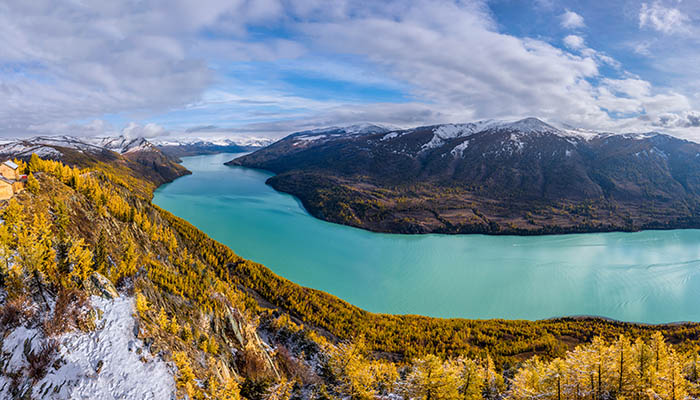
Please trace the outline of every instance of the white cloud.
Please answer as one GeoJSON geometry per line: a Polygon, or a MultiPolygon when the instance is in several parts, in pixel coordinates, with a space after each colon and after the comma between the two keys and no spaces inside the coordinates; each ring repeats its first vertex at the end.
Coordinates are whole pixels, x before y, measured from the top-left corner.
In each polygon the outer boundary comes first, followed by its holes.
{"type": "Polygon", "coordinates": [[[154,123],[148,123],[145,125],[141,125],[134,122],[130,122],[121,132],[122,135],[128,138],[135,138],[140,137],[147,138],[151,138],[164,135],[166,131],[163,127],[154,123]]]}
{"type": "Polygon", "coordinates": [[[580,36],[576,35],[568,35],[563,39],[564,43],[567,47],[572,49],[577,50],[581,49],[585,47],[585,43],[584,39],[580,36]]]}
{"type": "Polygon", "coordinates": [[[570,29],[574,29],[581,28],[585,27],[584,18],[577,13],[569,10],[566,10],[560,17],[560,23],[563,28],[570,29]]]}
{"type": "Polygon", "coordinates": [[[648,27],[657,31],[667,33],[681,32],[686,30],[685,25],[689,18],[678,9],[664,6],[658,2],[654,2],[653,4],[643,3],[639,13],[639,27],[642,28],[648,27]]]}
{"type": "MultiPolygon", "coordinates": [[[[645,113],[648,121],[660,121],[661,115],[686,113],[692,108],[684,94],[654,88],[643,79],[604,80],[600,68],[611,65],[626,77],[621,65],[609,55],[588,47],[581,35],[570,35],[563,39],[564,50],[542,39],[522,38],[502,33],[484,1],[422,0],[388,0],[379,2],[304,0],[232,0],[228,2],[205,0],[195,4],[187,1],[145,0],[138,2],[77,2],[69,0],[8,0],[0,4],[0,63],[14,67],[0,69],[0,134],[15,134],[30,131],[120,132],[107,124],[76,126],[70,122],[116,114],[125,119],[143,122],[129,124],[122,132],[134,136],[161,135],[184,126],[232,121],[227,128],[278,136],[298,128],[361,121],[384,122],[404,126],[485,118],[537,116],[588,128],[612,128],[633,123],[639,119],[616,120],[608,114],[645,113]],[[235,61],[258,61],[288,66],[300,74],[408,92],[409,103],[365,103],[347,100],[306,98],[277,76],[263,77],[255,83],[227,76],[226,64],[235,61]],[[248,29],[252,26],[285,30],[285,38],[262,36],[248,29]],[[152,118],[163,113],[183,114],[170,120],[152,118]],[[214,121],[188,121],[199,111],[199,118],[214,121]]],[[[639,26],[660,30],[678,19],[655,4],[643,6],[639,26]]],[[[582,16],[569,10],[552,22],[571,30],[586,27],[582,16]]]]}
{"type": "Polygon", "coordinates": [[[0,69],[0,131],[4,134],[24,134],[29,128],[118,113],[139,117],[183,106],[198,99],[202,92],[215,82],[216,74],[208,65],[209,57],[218,54],[230,59],[273,60],[280,56],[295,56],[304,52],[297,44],[280,39],[262,43],[235,36],[234,31],[245,37],[245,26],[252,21],[263,22],[279,18],[280,9],[261,1],[245,0],[222,1],[205,0],[194,3],[183,0],[145,0],[137,2],[79,2],[68,0],[7,0],[0,3],[0,37],[4,38],[0,51],[0,64],[10,67],[0,69]],[[208,29],[215,30],[223,26],[228,29],[228,35],[218,40],[198,40],[200,34],[208,29]]]}

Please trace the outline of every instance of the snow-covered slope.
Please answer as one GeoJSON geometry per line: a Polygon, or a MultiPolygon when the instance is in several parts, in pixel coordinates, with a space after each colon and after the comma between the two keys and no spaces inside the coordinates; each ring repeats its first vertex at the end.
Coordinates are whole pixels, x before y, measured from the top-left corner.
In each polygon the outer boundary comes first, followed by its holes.
{"type": "Polygon", "coordinates": [[[374,124],[364,123],[340,127],[335,126],[304,131],[294,133],[286,137],[279,142],[287,141],[291,141],[293,146],[306,146],[312,143],[318,143],[344,137],[352,137],[370,134],[384,133],[392,130],[390,128],[374,124]]]}
{"type": "Polygon", "coordinates": [[[148,151],[153,149],[153,145],[149,141],[144,138],[129,138],[122,136],[116,137],[106,137],[86,138],[82,140],[85,142],[114,151],[121,154],[138,151],[148,151]]]}
{"type": "Polygon", "coordinates": [[[135,336],[134,302],[132,298],[122,296],[112,300],[92,296],[92,305],[97,311],[97,329],[91,332],[71,332],[52,339],[45,337],[41,329],[20,326],[9,332],[2,342],[0,361],[2,366],[0,374],[0,398],[63,399],[175,399],[174,367],[151,354],[147,346],[135,336]],[[58,351],[47,367],[46,375],[33,382],[30,358],[39,353],[53,340],[58,342],[58,351]]]}

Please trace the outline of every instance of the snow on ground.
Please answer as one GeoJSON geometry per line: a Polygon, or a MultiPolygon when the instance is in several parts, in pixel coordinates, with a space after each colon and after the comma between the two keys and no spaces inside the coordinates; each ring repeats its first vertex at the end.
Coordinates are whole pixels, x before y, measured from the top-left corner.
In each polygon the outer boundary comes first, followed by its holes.
{"type": "MultiPolygon", "coordinates": [[[[92,304],[98,312],[97,329],[91,332],[76,332],[65,334],[57,338],[59,342],[58,369],[51,368],[42,380],[34,384],[31,398],[40,399],[175,399],[175,386],[172,367],[158,357],[153,357],[141,341],[135,337],[135,324],[133,299],[124,296],[110,301],[93,295],[92,304]]],[[[31,349],[36,352],[46,340],[40,330],[17,327],[2,342],[2,371],[0,375],[0,398],[10,398],[10,380],[4,373],[20,371],[28,365],[25,354],[31,349]]]]}
{"type": "Polygon", "coordinates": [[[48,158],[52,158],[60,156],[60,152],[51,147],[40,145],[24,145],[20,143],[8,143],[10,144],[0,145],[0,154],[6,155],[10,155],[13,157],[19,157],[28,156],[35,152],[39,157],[48,158]]]}

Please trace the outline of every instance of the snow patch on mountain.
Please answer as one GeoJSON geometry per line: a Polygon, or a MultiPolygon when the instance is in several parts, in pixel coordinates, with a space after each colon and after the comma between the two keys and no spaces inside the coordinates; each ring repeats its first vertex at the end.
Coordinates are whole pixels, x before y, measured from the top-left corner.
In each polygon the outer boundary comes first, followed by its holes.
{"type": "Polygon", "coordinates": [[[469,140],[465,140],[465,141],[461,143],[452,149],[450,153],[455,158],[460,157],[458,158],[463,158],[464,156],[463,154],[469,145],[469,140]]]}
{"type": "MultiPolygon", "coordinates": [[[[440,147],[448,141],[453,139],[467,137],[479,133],[490,131],[496,132],[503,131],[516,132],[518,135],[523,134],[558,134],[562,131],[535,118],[527,118],[522,120],[512,121],[486,120],[473,122],[464,124],[449,124],[439,125],[433,128],[433,137],[427,142],[421,146],[421,152],[440,147]]],[[[520,145],[516,146],[522,149],[523,146],[520,138],[514,138],[511,134],[511,141],[517,141],[520,145]]],[[[398,134],[390,138],[400,136],[398,134]]],[[[386,135],[383,139],[389,139],[386,135]]]]}
{"type": "Polygon", "coordinates": [[[346,136],[354,136],[390,132],[389,128],[374,124],[368,124],[364,123],[341,127],[335,126],[315,129],[293,133],[288,137],[307,142],[326,139],[333,137],[346,136]]]}

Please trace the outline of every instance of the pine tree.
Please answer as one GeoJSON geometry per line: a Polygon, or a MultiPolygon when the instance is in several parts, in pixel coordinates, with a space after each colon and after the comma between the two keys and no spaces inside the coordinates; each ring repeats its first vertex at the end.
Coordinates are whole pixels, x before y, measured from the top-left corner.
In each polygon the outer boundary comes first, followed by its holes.
{"type": "Polygon", "coordinates": [[[160,328],[165,331],[167,328],[169,324],[169,320],[166,313],[165,312],[164,308],[161,307],[157,318],[157,322],[160,328]]]}
{"type": "Polygon", "coordinates": [[[546,384],[546,380],[548,373],[547,366],[536,356],[524,363],[512,381],[511,394],[512,399],[517,400],[534,399],[540,397],[541,393],[549,397],[556,398],[551,396],[550,388],[546,384]]]}
{"type": "Polygon", "coordinates": [[[38,181],[31,172],[27,177],[26,188],[29,192],[30,192],[34,194],[38,194],[40,190],[40,185],[38,181]]]}
{"type": "Polygon", "coordinates": [[[484,386],[484,370],[474,361],[470,359],[458,359],[456,363],[459,370],[459,377],[460,385],[458,389],[461,397],[460,398],[464,400],[473,400],[482,399],[482,395],[484,386]]]}
{"type": "Polygon", "coordinates": [[[498,374],[496,370],[495,365],[490,355],[487,355],[484,368],[485,372],[484,373],[484,398],[489,399],[495,399],[499,398],[500,394],[505,390],[505,383],[502,376],[498,374]]]}
{"type": "Polygon", "coordinates": [[[5,222],[11,234],[15,235],[18,231],[22,230],[23,225],[23,206],[19,204],[15,198],[11,198],[6,206],[2,215],[5,222]]]}
{"type": "Polygon", "coordinates": [[[107,247],[107,240],[105,235],[104,230],[100,230],[97,243],[96,243],[94,252],[93,261],[93,269],[100,272],[104,272],[108,264],[107,247]]]}
{"type": "Polygon", "coordinates": [[[41,171],[42,160],[34,153],[31,154],[28,166],[28,172],[31,173],[39,171],[41,171]]]}
{"type": "Polygon", "coordinates": [[[174,314],[169,322],[168,321],[167,330],[168,332],[174,335],[176,335],[179,333],[180,327],[178,323],[175,315],[174,314]]]}
{"type": "Polygon", "coordinates": [[[363,354],[364,348],[364,344],[363,340],[359,339],[352,343],[344,343],[339,345],[334,351],[329,361],[329,368],[335,377],[339,382],[339,388],[341,392],[346,394],[353,399],[371,399],[375,394],[373,377],[369,369],[369,364],[363,354]]]}
{"type": "Polygon", "coordinates": [[[414,398],[424,400],[450,400],[459,398],[458,389],[460,385],[458,371],[448,363],[442,363],[439,358],[433,355],[429,355],[414,361],[411,372],[408,378],[410,395],[414,398]]]}
{"type": "Polygon", "coordinates": [[[74,282],[78,282],[80,284],[85,281],[92,272],[92,253],[82,239],[78,239],[73,242],[68,253],[68,261],[71,268],[70,276],[74,282]]]}
{"type": "Polygon", "coordinates": [[[12,262],[12,257],[14,253],[11,247],[13,241],[10,232],[9,232],[7,224],[1,224],[0,227],[0,284],[2,284],[9,271],[10,266],[12,262]]]}
{"type": "Polygon", "coordinates": [[[135,300],[137,313],[143,318],[150,309],[150,307],[146,298],[143,294],[139,292],[140,293],[136,293],[135,300]]]}

